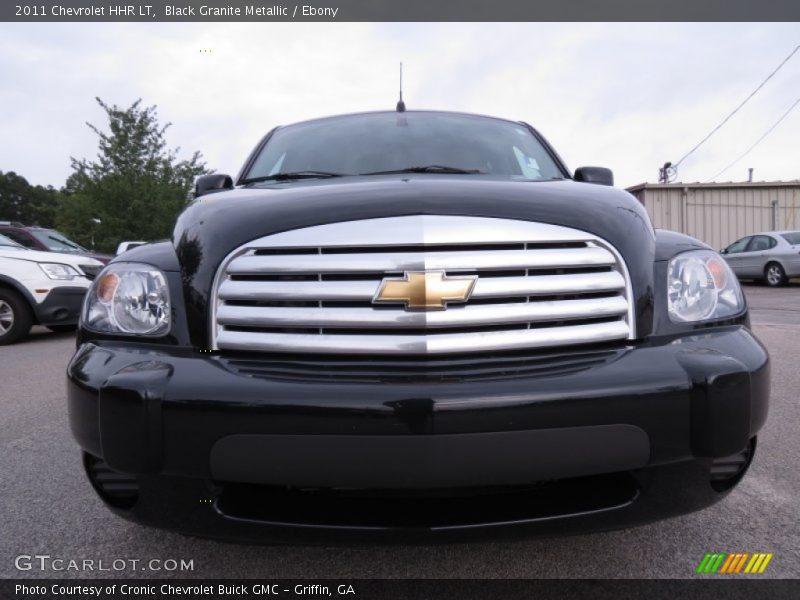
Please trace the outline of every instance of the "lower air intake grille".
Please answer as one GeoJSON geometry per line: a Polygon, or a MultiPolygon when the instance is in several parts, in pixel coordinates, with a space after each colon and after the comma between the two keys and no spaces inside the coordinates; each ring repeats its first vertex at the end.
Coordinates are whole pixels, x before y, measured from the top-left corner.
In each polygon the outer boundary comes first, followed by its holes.
{"type": "Polygon", "coordinates": [[[105,461],[89,454],[84,452],[84,465],[90,481],[97,492],[107,503],[116,508],[128,509],[133,507],[138,499],[139,488],[136,476],[115,471],[110,468],[105,461]]]}
{"type": "Polygon", "coordinates": [[[429,383],[493,381],[527,377],[551,377],[576,373],[613,362],[624,354],[625,350],[587,350],[562,354],[504,353],[500,355],[468,355],[457,358],[428,357],[419,359],[412,357],[328,357],[278,355],[272,356],[228,356],[218,359],[223,367],[236,374],[259,379],[311,382],[359,383],[429,383]]]}
{"type": "Polygon", "coordinates": [[[713,489],[719,492],[725,491],[735,486],[741,479],[749,467],[755,451],[756,443],[756,438],[752,438],[746,447],[741,451],[729,456],[713,459],[710,470],[710,480],[713,489]]]}
{"type": "Polygon", "coordinates": [[[516,486],[435,490],[393,490],[383,493],[372,490],[313,490],[291,489],[242,484],[223,484],[223,490],[216,507],[226,517],[281,524],[298,524],[327,527],[400,528],[421,527],[445,529],[504,523],[533,521],[610,510],[623,507],[635,500],[639,492],[634,480],[627,472],[544,482],[527,486],[516,486]]]}

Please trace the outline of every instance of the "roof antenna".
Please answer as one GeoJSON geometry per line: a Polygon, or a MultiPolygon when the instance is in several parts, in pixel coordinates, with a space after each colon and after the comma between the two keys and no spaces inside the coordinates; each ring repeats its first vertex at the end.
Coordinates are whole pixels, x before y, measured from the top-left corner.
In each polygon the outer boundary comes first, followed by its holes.
{"type": "Polygon", "coordinates": [[[401,61],[400,66],[400,76],[399,83],[400,81],[399,94],[399,100],[396,106],[396,112],[405,112],[406,108],[405,104],[403,100],[402,89],[402,83],[403,65],[401,61]]]}

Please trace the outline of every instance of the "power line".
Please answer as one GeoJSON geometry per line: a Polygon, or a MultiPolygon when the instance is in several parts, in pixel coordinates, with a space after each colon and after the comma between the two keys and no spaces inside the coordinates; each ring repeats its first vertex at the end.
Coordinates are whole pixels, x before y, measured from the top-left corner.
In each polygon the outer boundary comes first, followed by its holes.
{"type": "Polygon", "coordinates": [[[798,98],[780,118],[754,143],[741,155],[732,162],[721,171],[705,182],[709,182],[714,180],[736,164],[747,155],[762,141],[785,119],[800,102],[800,98],[798,98]]]}
{"type": "Polygon", "coordinates": [[[735,114],[775,75],[800,49],[799,44],[751,93],[727,116],[707,135],[677,162],[673,164],[674,168],[678,166],[687,158],[692,154],[715,133],[735,114]]]}

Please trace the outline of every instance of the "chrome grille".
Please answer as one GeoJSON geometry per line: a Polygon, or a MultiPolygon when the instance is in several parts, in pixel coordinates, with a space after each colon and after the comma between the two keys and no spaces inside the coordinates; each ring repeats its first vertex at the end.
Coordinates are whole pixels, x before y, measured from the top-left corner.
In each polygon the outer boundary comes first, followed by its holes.
{"type": "Polygon", "coordinates": [[[211,321],[212,349],[267,352],[416,355],[558,347],[622,340],[634,338],[630,283],[624,263],[614,248],[594,235],[559,226],[493,218],[431,216],[409,216],[346,222],[289,231],[255,240],[234,251],[222,264],[214,283],[211,321]],[[449,276],[470,274],[478,277],[469,300],[440,311],[408,311],[401,305],[375,305],[373,299],[384,277],[399,277],[407,272],[443,271],[449,276]]]}

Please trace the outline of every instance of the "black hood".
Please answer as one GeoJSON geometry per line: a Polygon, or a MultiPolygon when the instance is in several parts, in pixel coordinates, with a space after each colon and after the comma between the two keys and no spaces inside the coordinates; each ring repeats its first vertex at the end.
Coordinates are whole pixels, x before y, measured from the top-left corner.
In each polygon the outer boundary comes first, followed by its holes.
{"type": "Polygon", "coordinates": [[[655,236],[645,209],[633,196],[619,189],[570,181],[513,181],[474,176],[424,174],[308,180],[262,186],[240,188],[201,197],[180,216],[174,230],[173,241],[181,270],[192,342],[201,346],[207,342],[207,306],[214,276],[222,260],[236,248],[256,238],[292,229],[345,221],[408,215],[454,215],[513,219],[567,226],[594,234],[613,244],[625,259],[631,275],[636,305],[638,332],[649,332],[652,324],[652,289],[655,236]]]}

